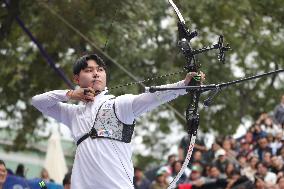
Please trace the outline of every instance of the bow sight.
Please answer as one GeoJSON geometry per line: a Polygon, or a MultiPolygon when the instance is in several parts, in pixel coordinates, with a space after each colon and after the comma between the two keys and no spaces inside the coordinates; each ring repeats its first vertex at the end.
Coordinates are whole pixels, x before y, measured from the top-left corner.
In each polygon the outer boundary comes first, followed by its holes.
{"type": "Polygon", "coordinates": [[[187,62],[186,66],[184,67],[188,72],[193,71],[198,71],[196,70],[200,67],[196,62],[195,55],[207,52],[208,51],[217,49],[219,50],[218,59],[220,62],[225,63],[225,52],[231,49],[228,43],[225,47],[224,44],[224,36],[220,35],[217,43],[210,46],[206,46],[202,48],[196,50],[191,48],[190,43],[191,40],[198,35],[198,31],[190,31],[186,26],[184,22],[180,21],[178,23],[178,35],[179,37],[178,46],[185,57],[187,62]]]}

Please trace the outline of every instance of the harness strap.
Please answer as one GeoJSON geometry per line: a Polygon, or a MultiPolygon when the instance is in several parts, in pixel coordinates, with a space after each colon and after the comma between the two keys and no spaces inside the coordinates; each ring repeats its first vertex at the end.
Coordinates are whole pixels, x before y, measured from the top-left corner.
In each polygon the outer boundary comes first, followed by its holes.
{"type": "Polygon", "coordinates": [[[77,146],[79,146],[79,144],[85,140],[90,137],[93,139],[98,137],[96,129],[94,129],[92,128],[90,132],[83,135],[77,142],[77,146]]]}
{"type": "Polygon", "coordinates": [[[77,146],[86,139],[90,136],[89,133],[87,133],[81,137],[77,142],[77,144],[76,142],[77,146]]]}
{"type": "Polygon", "coordinates": [[[93,139],[97,138],[101,138],[102,137],[98,137],[97,132],[94,127],[92,127],[89,133],[87,133],[80,138],[77,142],[77,146],[82,142],[89,137],[91,137],[93,139]]]}

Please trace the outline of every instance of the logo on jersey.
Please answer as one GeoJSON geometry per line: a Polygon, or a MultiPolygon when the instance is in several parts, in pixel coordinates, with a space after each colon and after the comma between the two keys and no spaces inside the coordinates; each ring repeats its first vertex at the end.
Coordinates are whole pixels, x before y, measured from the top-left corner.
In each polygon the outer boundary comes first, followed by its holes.
{"type": "Polygon", "coordinates": [[[99,137],[100,136],[104,137],[108,137],[112,136],[113,132],[112,130],[99,129],[97,133],[99,137]]]}

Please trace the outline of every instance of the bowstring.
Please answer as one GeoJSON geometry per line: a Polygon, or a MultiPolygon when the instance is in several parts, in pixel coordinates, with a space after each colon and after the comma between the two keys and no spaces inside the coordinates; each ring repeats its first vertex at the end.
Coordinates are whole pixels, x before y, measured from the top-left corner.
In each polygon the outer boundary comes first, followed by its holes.
{"type": "Polygon", "coordinates": [[[176,75],[181,74],[187,71],[185,70],[180,70],[182,71],[172,72],[174,73],[169,73],[164,75],[160,75],[155,77],[147,78],[143,80],[132,82],[116,86],[108,88],[108,90],[113,90],[125,87],[130,87],[128,86],[136,85],[144,83],[151,81],[158,80],[156,79],[161,79],[167,77],[176,75]]]}
{"type": "MultiPolygon", "coordinates": [[[[110,141],[120,162],[121,166],[122,164],[123,169],[126,174],[128,178],[128,179],[132,185],[133,187],[133,189],[135,188],[135,186],[133,182],[133,179],[131,179],[122,160],[120,157],[120,156],[117,149],[118,148],[116,144],[110,139],[110,141]]],[[[111,34],[111,30],[116,19],[115,19],[117,16],[118,8],[116,8],[115,11],[115,13],[113,17],[109,28],[106,36],[106,39],[104,47],[102,49],[103,52],[106,52],[109,40],[111,34]]],[[[105,126],[103,124],[104,129],[106,130],[105,126]]]]}

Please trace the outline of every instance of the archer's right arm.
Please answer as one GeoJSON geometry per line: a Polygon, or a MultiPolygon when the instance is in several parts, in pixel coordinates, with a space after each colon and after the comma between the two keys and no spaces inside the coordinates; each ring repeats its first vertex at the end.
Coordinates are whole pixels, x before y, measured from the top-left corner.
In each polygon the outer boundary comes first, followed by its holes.
{"type": "Polygon", "coordinates": [[[71,123],[73,114],[75,113],[75,106],[77,105],[73,105],[65,103],[63,102],[67,102],[69,99],[68,95],[67,97],[68,90],[53,90],[55,91],[51,91],[41,94],[37,95],[32,98],[32,105],[45,115],[49,116],[66,125],[71,128],[71,123]]]}

